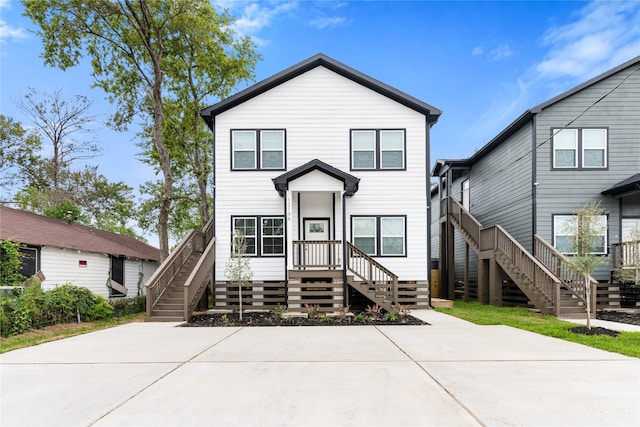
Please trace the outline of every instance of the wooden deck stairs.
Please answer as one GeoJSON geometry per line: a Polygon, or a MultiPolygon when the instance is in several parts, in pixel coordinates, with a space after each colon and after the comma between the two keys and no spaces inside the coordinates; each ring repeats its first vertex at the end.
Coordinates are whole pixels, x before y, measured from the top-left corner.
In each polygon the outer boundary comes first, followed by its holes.
{"type": "Polygon", "coordinates": [[[347,256],[347,270],[353,274],[348,277],[348,284],[374,303],[380,306],[388,312],[394,312],[398,301],[398,276],[393,273],[351,243],[346,242],[347,256]]]}
{"type": "MultiPolygon", "coordinates": [[[[565,257],[538,236],[536,236],[536,253],[535,257],[522,246],[505,230],[500,225],[484,228],[458,201],[450,197],[449,218],[451,223],[478,256],[480,262],[487,259],[495,261],[537,309],[544,313],[565,317],[573,317],[584,316],[586,304],[586,292],[581,280],[569,271],[565,257]]],[[[595,313],[595,292],[593,292],[594,298],[592,306],[595,313]]],[[[593,278],[591,282],[597,284],[593,278]]]]}
{"type": "Polygon", "coordinates": [[[211,220],[202,231],[192,230],[161,265],[145,285],[146,289],[147,315],[144,321],[153,321],[162,322],[188,320],[213,278],[213,266],[215,259],[215,241],[211,220]]]}

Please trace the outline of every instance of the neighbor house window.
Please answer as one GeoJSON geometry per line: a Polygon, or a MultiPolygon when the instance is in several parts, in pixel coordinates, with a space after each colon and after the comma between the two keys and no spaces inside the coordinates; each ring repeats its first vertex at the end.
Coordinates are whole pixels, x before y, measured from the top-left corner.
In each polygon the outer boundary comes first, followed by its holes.
{"type": "MultiPolygon", "coordinates": [[[[576,233],[576,221],[574,215],[553,215],[554,247],[560,252],[571,255],[575,253],[574,244],[576,233]]],[[[606,232],[607,219],[607,215],[602,215],[598,218],[599,228],[602,232],[595,237],[593,242],[594,254],[606,254],[607,242],[607,230],[606,232]]]]}
{"type": "Polygon", "coordinates": [[[351,170],[405,169],[405,130],[351,130],[351,170]]]}
{"type": "Polygon", "coordinates": [[[582,169],[607,168],[607,129],[552,129],[553,139],[553,167],[557,169],[582,169]]]}
{"type": "Polygon", "coordinates": [[[354,216],[352,219],[352,241],[354,245],[367,254],[373,256],[404,256],[406,253],[406,217],[402,216],[354,216]]]}
{"type": "Polygon", "coordinates": [[[279,216],[278,217],[264,216],[238,216],[232,218],[233,230],[242,233],[245,239],[246,247],[245,254],[255,256],[268,256],[283,255],[285,246],[284,239],[284,218],[279,216]]]}
{"type": "Polygon", "coordinates": [[[273,170],[285,170],[285,130],[233,130],[231,134],[232,156],[232,170],[256,170],[260,169],[273,170]]]}
{"type": "Polygon", "coordinates": [[[39,270],[39,249],[31,247],[19,247],[20,258],[21,262],[20,274],[26,277],[30,277],[36,274],[39,270]]]}

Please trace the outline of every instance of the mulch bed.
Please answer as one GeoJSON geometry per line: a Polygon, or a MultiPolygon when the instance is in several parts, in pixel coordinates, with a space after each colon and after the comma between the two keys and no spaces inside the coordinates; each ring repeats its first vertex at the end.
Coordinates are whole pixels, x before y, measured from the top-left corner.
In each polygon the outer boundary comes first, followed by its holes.
{"type": "Polygon", "coordinates": [[[598,312],[596,318],[600,320],[611,321],[635,325],[640,325],[640,310],[637,312],[609,311],[602,311],[598,312]]]}
{"type": "Polygon", "coordinates": [[[335,316],[326,316],[321,315],[315,318],[292,317],[288,318],[284,317],[278,317],[271,312],[244,312],[242,321],[239,320],[239,313],[232,313],[198,314],[191,316],[190,321],[180,326],[187,327],[214,327],[237,326],[350,326],[373,325],[428,325],[428,323],[409,315],[393,320],[385,320],[384,318],[374,319],[365,316],[365,319],[360,320],[353,316],[349,316],[342,318],[335,316]]]}

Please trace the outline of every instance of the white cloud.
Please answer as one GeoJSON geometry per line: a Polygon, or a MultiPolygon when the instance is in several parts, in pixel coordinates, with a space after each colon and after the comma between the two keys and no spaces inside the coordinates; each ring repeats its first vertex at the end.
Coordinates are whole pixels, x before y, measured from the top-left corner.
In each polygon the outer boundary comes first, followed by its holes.
{"type": "Polygon", "coordinates": [[[236,30],[242,35],[254,35],[264,28],[270,25],[277,16],[294,10],[297,6],[297,2],[258,2],[250,3],[243,7],[239,13],[239,17],[235,24],[236,30]]]}
{"type": "Polygon", "coordinates": [[[568,24],[550,29],[543,35],[542,44],[551,48],[545,59],[534,66],[539,78],[552,79],[568,77],[579,80],[585,80],[634,56],[640,52],[637,47],[640,42],[640,2],[604,2],[594,1],[578,11],[576,20],[568,24]]]}
{"type": "Polygon", "coordinates": [[[347,23],[347,19],[343,17],[325,17],[312,20],[309,23],[310,26],[320,29],[322,29],[339,26],[343,25],[347,23]]]}
{"type": "Polygon", "coordinates": [[[13,27],[9,25],[4,21],[0,19],[0,44],[5,43],[6,40],[11,39],[23,39],[28,38],[28,34],[26,30],[20,27],[13,27]]]}
{"type": "Polygon", "coordinates": [[[487,51],[481,46],[475,47],[472,51],[472,56],[485,56],[489,59],[493,61],[498,61],[513,56],[516,52],[514,48],[507,43],[503,43],[487,51]]]}

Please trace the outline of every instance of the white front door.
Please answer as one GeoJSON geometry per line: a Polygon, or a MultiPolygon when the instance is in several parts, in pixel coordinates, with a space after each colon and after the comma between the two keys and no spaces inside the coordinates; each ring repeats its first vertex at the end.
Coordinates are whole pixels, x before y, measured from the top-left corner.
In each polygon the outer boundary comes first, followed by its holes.
{"type": "Polygon", "coordinates": [[[318,219],[304,218],[304,255],[305,264],[314,267],[326,268],[331,262],[331,245],[326,242],[330,239],[329,226],[330,226],[329,219],[318,219]]]}
{"type": "Polygon", "coordinates": [[[316,241],[325,240],[329,240],[329,219],[312,219],[304,218],[304,240],[311,240],[316,241]]]}

